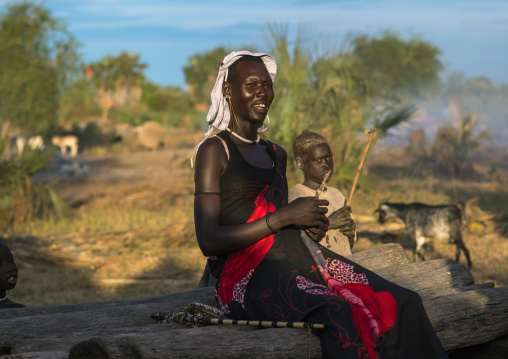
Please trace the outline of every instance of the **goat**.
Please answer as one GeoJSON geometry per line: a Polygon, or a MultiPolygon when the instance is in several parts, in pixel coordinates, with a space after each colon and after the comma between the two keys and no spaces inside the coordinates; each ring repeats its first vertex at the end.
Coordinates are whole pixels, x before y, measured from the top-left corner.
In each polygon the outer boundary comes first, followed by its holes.
{"type": "Polygon", "coordinates": [[[419,256],[422,260],[425,260],[421,250],[425,242],[425,237],[440,239],[448,239],[449,243],[456,243],[456,256],[455,261],[458,262],[460,257],[460,251],[462,250],[466,257],[469,270],[472,267],[469,252],[464,243],[462,235],[462,226],[465,221],[463,211],[456,205],[427,205],[420,203],[412,203],[408,204],[398,203],[390,203],[386,202],[379,205],[375,212],[379,212],[378,223],[385,223],[388,219],[398,217],[405,223],[408,232],[411,238],[415,242],[415,246],[413,250],[413,258],[415,262],[419,256]]]}

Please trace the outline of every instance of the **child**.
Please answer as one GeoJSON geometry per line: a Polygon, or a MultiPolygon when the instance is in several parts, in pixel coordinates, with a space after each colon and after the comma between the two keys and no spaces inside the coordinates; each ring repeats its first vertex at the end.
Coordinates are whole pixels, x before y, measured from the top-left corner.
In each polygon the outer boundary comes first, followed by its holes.
{"type": "MultiPolygon", "coordinates": [[[[327,172],[330,171],[327,181],[329,180],[333,171],[333,158],[329,144],[324,137],[314,132],[305,129],[301,134],[296,137],[293,143],[293,150],[297,167],[304,173],[304,182],[289,189],[289,202],[301,197],[311,197],[315,196],[327,172]]],[[[329,229],[326,236],[321,244],[334,252],[343,256],[351,255],[351,250],[356,240],[355,223],[351,216],[351,208],[345,205],[346,203],[345,197],[341,191],[335,188],[325,186],[320,194],[319,198],[329,200],[328,213],[327,215],[330,222],[329,229]]]]}
{"type": "Polygon", "coordinates": [[[18,274],[18,269],[15,263],[13,255],[7,245],[2,241],[0,241],[0,309],[5,308],[21,308],[25,307],[25,305],[14,302],[8,299],[7,290],[12,290],[16,286],[18,274]]]}

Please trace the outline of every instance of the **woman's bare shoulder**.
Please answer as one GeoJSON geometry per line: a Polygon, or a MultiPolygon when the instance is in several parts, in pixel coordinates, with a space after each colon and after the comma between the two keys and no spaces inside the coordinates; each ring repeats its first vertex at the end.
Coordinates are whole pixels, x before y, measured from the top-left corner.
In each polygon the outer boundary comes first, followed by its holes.
{"type": "Polygon", "coordinates": [[[199,164],[206,164],[211,165],[216,164],[222,167],[227,166],[228,158],[227,147],[223,143],[217,136],[213,136],[208,138],[202,142],[198,149],[196,159],[196,166],[200,168],[199,164]]]}
{"type": "Polygon", "coordinates": [[[225,153],[225,147],[222,142],[220,138],[216,136],[212,136],[204,140],[199,146],[198,151],[197,153],[202,155],[208,153],[213,152],[211,153],[217,154],[221,152],[225,153]]]}

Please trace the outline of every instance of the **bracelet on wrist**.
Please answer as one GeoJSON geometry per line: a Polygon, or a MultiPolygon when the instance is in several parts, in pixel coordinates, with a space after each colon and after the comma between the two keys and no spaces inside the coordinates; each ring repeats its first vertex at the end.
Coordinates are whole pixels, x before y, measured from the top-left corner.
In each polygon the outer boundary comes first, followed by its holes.
{"type": "Polygon", "coordinates": [[[268,227],[272,232],[273,233],[279,232],[277,231],[270,225],[269,218],[270,213],[268,213],[265,217],[266,223],[268,227]]]}

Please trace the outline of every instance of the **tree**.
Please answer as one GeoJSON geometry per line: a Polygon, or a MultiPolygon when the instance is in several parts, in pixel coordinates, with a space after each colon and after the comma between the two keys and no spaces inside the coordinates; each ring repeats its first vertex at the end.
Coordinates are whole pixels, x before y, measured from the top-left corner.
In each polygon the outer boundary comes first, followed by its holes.
{"type": "Polygon", "coordinates": [[[124,52],[116,57],[108,56],[97,62],[89,64],[87,70],[96,91],[97,99],[103,109],[103,118],[107,118],[107,114],[110,108],[114,105],[121,106],[139,102],[142,96],[142,85],[145,79],[143,72],[148,66],[140,61],[139,55],[124,52]]]}
{"type": "Polygon", "coordinates": [[[69,123],[78,123],[87,117],[93,117],[98,118],[101,114],[101,107],[96,98],[95,89],[88,79],[84,77],[78,79],[62,93],[59,103],[58,119],[60,124],[69,123]]]}
{"type": "Polygon", "coordinates": [[[143,93],[142,102],[146,104],[149,110],[158,112],[171,110],[169,111],[185,112],[190,110],[191,106],[188,93],[184,92],[180,87],[161,87],[146,80],[143,86],[143,93]]]}
{"type": "Polygon", "coordinates": [[[369,86],[372,93],[385,97],[400,99],[405,99],[409,96],[421,96],[430,95],[430,90],[434,90],[440,85],[439,73],[443,69],[443,65],[439,58],[440,50],[435,46],[422,40],[417,37],[413,37],[408,40],[403,40],[394,33],[386,31],[379,37],[370,37],[366,35],[356,36],[352,41],[354,48],[353,52],[360,64],[360,72],[369,86]]]}
{"type": "Polygon", "coordinates": [[[187,86],[187,90],[190,94],[195,104],[199,107],[205,108],[209,106],[210,102],[210,94],[215,82],[216,77],[220,64],[217,59],[222,59],[233,50],[222,47],[218,47],[202,54],[197,54],[189,58],[189,64],[184,67],[184,72],[187,86]]]}
{"type": "Polygon", "coordinates": [[[275,141],[288,149],[292,141],[300,131],[307,127],[311,119],[310,112],[312,101],[312,92],[309,86],[311,78],[310,70],[312,63],[311,53],[305,45],[303,28],[299,29],[296,40],[290,45],[287,26],[271,24],[267,29],[265,42],[270,46],[270,53],[277,61],[277,73],[274,86],[276,96],[271,106],[269,115],[272,119],[268,130],[275,141]]]}
{"type": "Polygon", "coordinates": [[[7,10],[0,18],[0,120],[5,121],[10,120],[12,124],[26,134],[41,133],[56,125],[59,96],[73,79],[78,67],[77,44],[72,36],[60,21],[52,17],[49,11],[42,6],[33,4],[29,2],[20,2],[7,6],[7,10]]]}

